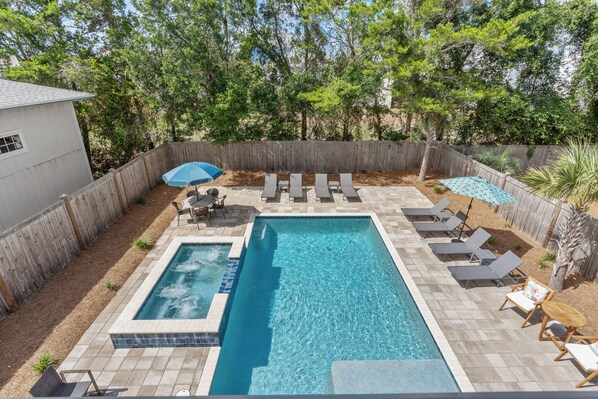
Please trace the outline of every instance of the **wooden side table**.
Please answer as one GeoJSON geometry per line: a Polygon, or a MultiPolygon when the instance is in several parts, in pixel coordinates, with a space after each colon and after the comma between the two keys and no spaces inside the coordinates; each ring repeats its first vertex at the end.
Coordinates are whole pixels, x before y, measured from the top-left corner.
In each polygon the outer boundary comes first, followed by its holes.
{"type": "Polygon", "coordinates": [[[541,307],[543,312],[542,322],[539,337],[540,341],[551,340],[560,349],[564,348],[564,344],[568,343],[577,329],[583,327],[587,324],[587,320],[585,316],[571,306],[555,301],[547,301],[542,303],[541,307]],[[563,337],[558,337],[551,335],[546,332],[546,325],[550,319],[553,319],[560,323],[568,329],[563,337]],[[557,340],[562,341],[562,344],[558,345],[557,340]]]}

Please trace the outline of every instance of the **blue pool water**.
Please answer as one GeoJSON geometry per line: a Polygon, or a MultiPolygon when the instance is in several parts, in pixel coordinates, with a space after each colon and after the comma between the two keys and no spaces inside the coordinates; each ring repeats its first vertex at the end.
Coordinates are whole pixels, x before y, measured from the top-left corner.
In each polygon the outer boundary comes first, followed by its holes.
{"type": "Polygon", "coordinates": [[[139,320],[170,319],[201,319],[206,317],[214,295],[218,292],[228,261],[231,244],[182,244],[145,301],[135,318],[139,320]]]}
{"type": "MultiPolygon", "coordinates": [[[[230,317],[210,394],[322,394],[333,393],[331,373],[333,362],[348,360],[391,360],[440,359],[442,367],[446,366],[439,351],[372,220],[368,217],[312,217],[294,218],[258,217],[255,222],[232,307],[230,317]]],[[[450,381],[441,387],[441,391],[459,391],[447,368],[450,381]]],[[[343,363],[337,363],[341,372],[343,363]]]]}

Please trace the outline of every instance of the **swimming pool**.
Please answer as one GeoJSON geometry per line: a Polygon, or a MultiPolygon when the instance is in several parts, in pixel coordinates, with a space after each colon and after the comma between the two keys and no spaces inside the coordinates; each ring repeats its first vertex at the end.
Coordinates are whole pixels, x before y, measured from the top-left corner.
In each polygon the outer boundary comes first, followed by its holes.
{"type": "MultiPolygon", "coordinates": [[[[357,383],[373,385],[380,374],[371,370],[397,370],[395,385],[389,392],[455,392],[459,389],[371,217],[257,217],[254,223],[214,378],[212,382],[210,394],[310,394],[357,393],[357,383]],[[405,384],[405,376],[412,380],[405,384]]],[[[394,386],[389,378],[378,381],[384,386],[394,386]]]]}
{"type": "Polygon", "coordinates": [[[228,263],[228,257],[232,244],[182,244],[169,264],[145,301],[135,318],[137,320],[184,319],[204,319],[207,315],[213,298],[220,288],[221,282],[228,263]]]}

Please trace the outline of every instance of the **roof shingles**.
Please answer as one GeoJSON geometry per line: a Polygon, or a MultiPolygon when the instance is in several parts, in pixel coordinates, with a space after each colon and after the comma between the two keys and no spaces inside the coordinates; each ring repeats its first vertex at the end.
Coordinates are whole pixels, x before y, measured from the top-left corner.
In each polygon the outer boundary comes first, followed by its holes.
{"type": "Polygon", "coordinates": [[[88,93],[37,85],[0,79],[0,110],[5,109],[14,108],[51,103],[69,101],[75,101],[89,99],[95,96],[88,93]]]}

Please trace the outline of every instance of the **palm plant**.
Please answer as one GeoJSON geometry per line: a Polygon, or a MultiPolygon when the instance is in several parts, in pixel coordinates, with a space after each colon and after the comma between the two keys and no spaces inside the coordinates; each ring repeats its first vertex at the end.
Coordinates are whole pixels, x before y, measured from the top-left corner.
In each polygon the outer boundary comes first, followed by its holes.
{"type": "Polygon", "coordinates": [[[509,173],[514,176],[515,176],[521,173],[520,161],[513,157],[508,149],[501,153],[497,149],[493,148],[482,151],[483,152],[473,155],[474,159],[502,173],[509,173]]]}
{"type": "Polygon", "coordinates": [[[558,292],[562,291],[567,271],[573,267],[575,250],[587,239],[588,222],[589,216],[587,212],[590,204],[598,200],[598,149],[587,142],[570,140],[568,148],[564,150],[552,164],[541,168],[531,168],[522,179],[532,190],[550,197],[566,199],[570,206],[570,211],[565,220],[558,230],[558,235],[556,242],[558,250],[549,286],[558,292]]]}

